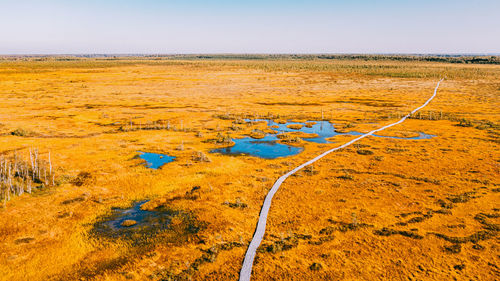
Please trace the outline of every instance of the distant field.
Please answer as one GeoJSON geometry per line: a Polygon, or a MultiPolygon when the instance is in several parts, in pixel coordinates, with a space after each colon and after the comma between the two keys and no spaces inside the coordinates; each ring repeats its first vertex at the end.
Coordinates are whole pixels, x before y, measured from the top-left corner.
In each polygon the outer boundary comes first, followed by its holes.
{"type": "Polygon", "coordinates": [[[0,280],[237,280],[247,245],[252,237],[264,197],[279,176],[319,154],[355,137],[348,132],[365,132],[393,122],[429,98],[439,78],[446,77],[432,103],[404,123],[385,131],[383,136],[412,137],[425,133],[436,137],[416,140],[370,137],[339,152],[333,153],[287,180],[274,198],[265,238],[257,254],[252,280],[379,280],[383,279],[440,280],[493,280],[499,276],[500,154],[500,68],[498,56],[458,57],[426,56],[231,56],[190,56],[90,58],[76,57],[5,57],[0,60],[0,265],[0,280]],[[304,149],[296,155],[272,160],[245,155],[233,156],[210,152],[249,136],[257,142],[269,134],[279,136],[276,143],[304,149]],[[307,125],[307,121],[330,121],[338,134],[325,143],[308,142],[299,125],[289,127],[298,132],[282,132],[264,122],[249,122],[248,119],[266,119],[281,124],[291,121],[307,125]],[[158,169],[147,168],[141,156],[143,151],[176,157],[158,169]],[[120,221],[122,209],[132,207],[133,220],[120,221]]]}

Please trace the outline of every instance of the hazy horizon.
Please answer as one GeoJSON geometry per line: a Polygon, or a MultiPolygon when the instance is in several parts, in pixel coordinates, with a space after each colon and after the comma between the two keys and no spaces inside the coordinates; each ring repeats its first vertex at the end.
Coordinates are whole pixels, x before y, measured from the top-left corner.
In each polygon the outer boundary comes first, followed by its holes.
{"type": "Polygon", "coordinates": [[[500,56],[500,53],[37,53],[1,54],[0,52],[0,56],[11,57],[21,56],[32,57],[45,57],[43,56],[51,57],[64,56],[87,57],[99,57],[104,56],[108,57],[111,56],[122,57],[145,56],[212,56],[247,56],[260,55],[264,56],[295,55],[302,56],[330,55],[334,56],[339,55],[368,56],[372,55],[377,56],[421,56],[491,56],[500,56]]]}
{"type": "Polygon", "coordinates": [[[109,0],[105,1],[75,1],[49,0],[42,3],[32,0],[0,1],[1,14],[0,21],[0,55],[74,55],[97,54],[121,55],[190,54],[451,54],[495,55],[500,53],[499,18],[500,6],[499,1],[457,1],[441,0],[405,1],[385,0],[375,3],[366,0],[350,1],[299,0],[241,1],[216,0],[208,1],[109,0]]]}

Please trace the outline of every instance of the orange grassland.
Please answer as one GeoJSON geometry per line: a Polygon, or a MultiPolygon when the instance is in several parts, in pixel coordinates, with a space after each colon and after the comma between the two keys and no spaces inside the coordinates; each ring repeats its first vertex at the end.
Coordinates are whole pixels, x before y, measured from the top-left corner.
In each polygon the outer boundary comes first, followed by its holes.
{"type": "Polygon", "coordinates": [[[10,199],[0,210],[0,280],[236,280],[247,246],[252,237],[264,197],[279,176],[320,153],[350,140],[354,136],[336,136],[327,144],[300,142],[295,144],[306,149],[296,156],[269,160],[248,156],[231,156],[209,153],[211,149],[226,145],[208,141],[222,136],[243,137],[256,128],[268,130],[265,123],[250,124],[239,121],[246,117],[268,117],[274,119],[329,120],[340,130],[365,132],[395,121],[430,97],[439,78],[446,76],[435,99],[417,116],[381,133],[390,136],[410,136],[423,132],[437,136],[427,140],[405,140],[369,137],[348,148],[331,154],[286,181],[278,192],[271,207],[266,234],[254,265],[252,280],[494,280],[500,277],[499,235],[500,197],[499,177],[500,65],[485,65],[383,61],[269,60],[151,60],[143,58],[123,58],[115,60],[81,59],[66,61],[49,58],[45,60],[0,60],[0,154],[6,157],[16,154],[26,159],[30,148],[37,148],[41,158],[47,159],[49,150],[56,175],[56,184],[10,199]],[[154,236],[108,239],[92,232],[94,223],[109,214],[112,208],[129,206],[136,200],[151,200],[143,207],[151,210],[164,207],[190,214],[188,220],[197,226],[197,231],[185,230],[186,219],[173,219],[171,229],[154,236]],[[136,156],[138,151],[159,152],[175,156],[177,160],[157,170],[147,169],[136,156]],[[208,157],[211,162],[197,160],[198,151],[208,157]],[[167,121],[171,129],[145,130],[154,126],[164,127],[167,121]],[[126,130],[131,121],[137,130],[126,130]]]}

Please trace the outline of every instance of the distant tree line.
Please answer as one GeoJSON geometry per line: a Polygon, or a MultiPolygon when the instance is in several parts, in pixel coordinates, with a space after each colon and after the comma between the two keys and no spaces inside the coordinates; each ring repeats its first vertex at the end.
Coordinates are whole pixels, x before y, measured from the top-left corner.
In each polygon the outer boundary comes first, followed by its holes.
{"type": "Polygon", "coordinates": [[[500,64],[500,55],[491,55],[449,54],[146,54],[81,54],[79,55],[30,55],[0,56],[0,60],[21,60],[44,61],[54,60],[59,61],[72,61],[86,59],[109,60],[151,59],[164,60],[351,60],[374,61],[404,61],[409,62],[413,61],[434,62],[454,63],[463,64],[500,64]]]}
{"type": "Polygon", "coordinates": [[[226,55],[176,55],[164,56],[169,58],[184,59],[209,59],[218,60],[222,59],[229,60],[353,60],[376,61],[382,60],[401,61],[417,61],[440,62],[453,63],[476,64],[500,64],[500,56],[470,55],[442,55],[438,54],[434,55],[421,54],[403,55],[393,55],[349,54],[320,54],[316,55],[288,54],[266,54],[256,55],[252,54],[244,55],[234,55],[228,54],[226,55]]]}

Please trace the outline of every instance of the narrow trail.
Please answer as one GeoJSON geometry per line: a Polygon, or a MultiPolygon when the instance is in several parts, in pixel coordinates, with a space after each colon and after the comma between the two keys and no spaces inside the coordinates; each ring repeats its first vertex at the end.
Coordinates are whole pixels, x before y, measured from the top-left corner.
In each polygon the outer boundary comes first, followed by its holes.
{"type": "Polygon", "coordinates": [[[259,218],[255,232],[251,242],[247,250],[240,273],[239,281],[250,281],[253,264],[257,249],[260,245],[264,236],[266,227],[267,219],[272,200],[282,183],[290,176],[307,166],[313,163],[327,155],[335,151],[346,147],[364,138],[373,134],[404,122],[407,118],[426,106],[433,100],[437,93],[438,88],[440,84],[444,79],[443,77],[437,84],[432,95],[424,104],[410,112],[398,121],[369,132],[358,137],[340,146],[329,150],[306,162],[280,177],[274,184],[266,196],[262,206],[259,218]]]}

